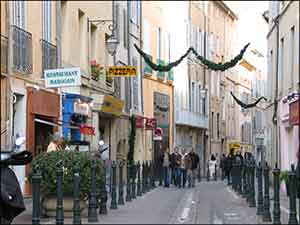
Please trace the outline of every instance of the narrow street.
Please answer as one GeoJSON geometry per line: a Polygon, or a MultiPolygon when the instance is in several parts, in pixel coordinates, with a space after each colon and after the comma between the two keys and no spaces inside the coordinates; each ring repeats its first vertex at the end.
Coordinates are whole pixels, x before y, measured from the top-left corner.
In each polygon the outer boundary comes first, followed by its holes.
{"type": "MultiPolygon", "coordinates": [[[[239,197],[222,181],[203,181],[197,184],[195,188],[191,188],[179,189],[172,186],[168,188],[159,187],[136,199],[131,202],[126,202],[125,206],[120,206],[115,210],[110,210],[108,204],[108,215],[99,215],[97,223],[104,224],[116,224],[120,223],[131,224],[252,224],[259,223],[256,216],[256,208],[249,208],[245,201],[239,197]]],[[[22,223],[31,224],[31,211],[28,210],[15,219],[14,224],[22,223]]],[[[55,218],[50,219],[42,219],[41,223],[51,224],[55,224],[55,218]]],[[[82,216],[82,224],[88,223],[87,218],[87,209],[82,216]]],[[[72,224],[72,219],[65,218],[65,223],[72,224]]]]}

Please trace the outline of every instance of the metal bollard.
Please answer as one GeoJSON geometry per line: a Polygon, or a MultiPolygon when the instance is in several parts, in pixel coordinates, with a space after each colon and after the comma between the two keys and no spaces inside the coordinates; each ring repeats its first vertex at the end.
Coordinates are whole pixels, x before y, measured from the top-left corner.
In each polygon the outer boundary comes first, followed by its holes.
{"type": "Polygon", "coordinates": [[[99,209],[99,214],[107,214],[107,199],[108,201],[106,186],[106,166],[104,163],[103,171],[104,175],[104,179],[101,185],[100,195],[101,197],[99,209]]]}
{"type": "Polygon", "coordinates": [[[198,171],[198,181],[200,184],[201,180],[201,167],[199,162],[198,171]]]}
{"type": "Polygon", "coordinates": [[[33,203],[32,210],[32,224],[40,224],[40,185],[42,177],[39,166],[37,165],[33,168],[32,185],[32,199],[33,203]]]}
{"type": "Polygon", "coordinates": [[[149,161],[148,168],[148,189],[149,191],[153,189],[153,184],[152,169],[152,163],[153,162],[149,161]]]}
{"type": "Polygon", "coordinates": [[[296,185],[296,175],[294,166],[292,163],[291,168],[291,172],[290,170],[288,174],[289,190],[289,219],[288,224],[298,224],[297,217],[297,213],[296,196],[296,190],[297,192],[296,185]]]}
{"type": "Polygon", "coordinates": [[[56,224],[62,225],[63,223],[64,225],[64,217],[63,200],[63,162],[60,160],[56,165],[56,170],[57,188],[57,198],[56,215],[56,224]]]}
{"type": "Polygon", "coordinates": [[[136,199],[136,165],[137,164],[133,163],[132,168],[132,197],[131,195],[132,199],[136,199]]]}
{"type": "Polygon", "coordinates": [[[263,174],[262,169],[260,161],[257,168],[257,180],[258,188],[257,205],[257,210],[256,214],[259,215],[263,215],[263,209],[264,211],[263,204],[263,183],[262,183],[263,181],[262,172],[263,174]]]}
{"type": "Polygon", "coordinates": [[[123,195],[125,194],[123,193],[124,191],[123,173],[123,169],[124,163],[122,159],[119,163],[119,190],[118,203],[119,205],[123,205],[125,204],[124,201],[124,197],[123,195]]]}
{"type": "Polygon", "coordinates": [[[149,191],[148,174],[149,176],[148,171],[149,173],[148,168],[148,161],[146,161],[145,166],[145,193],[149,191]]]}
{"type": "Polygon", "coordinates": [[[273,171],[274,185],[274,198],[273,215],[273,224],[281,224],[280,215],[280,177],[279,179],[280,174],[280,170],[278,167],[277,162],[273,171]]]}
{"type": "Polygon", "coordinates": [[[249,167],[250,171],[250,189],[251,187],[249,202],[249,207],[256,207],[255,194],[255,162],[252,160],[251,159],[249,167]]]}
{"type": "Polygon", "coordinates": [[[159,166],[159,186],[162,186],[163,184],[163,167],[161,166],[159,166]]]}
{"type": "Polygon", "coordinates": [[[215,163],[215,171],[214,176],[214,180],[217,181],[217,165],[215,163]]]}
{"type": "Polygon", "coordinates": [[[130,174],[130,166],[128,160],[127,162],[127,174],[126,189],[126,201],[130,202],[131,200],[131,189],[130,174]]]}
{"type": "Polygon", "coordinates": [[[142,166],[142,194],[146,193],[145,186],[145,164],[143,161],[142,166]]]}
{"type": "Polygon", "coordinates": [[[251,192],[252,187],[251,186],[251,179],[250,166],[249,162],[247,162],[246,167],[246,171],[247,187],[246,200],[248,204],[250,204],[251,192]]]}
{"type": "Polygon", "coordinates": [[[73,196],[74,194],[73,209],[73,224],[81,224],[81,219],[80,202],[80,172],[79,174],[80,168],[78,163],[76,163],[74,167],[74,191],[73,196]]]}
{"type": "Polygon", "coordinates": [[[272,222],[270,211],[270,205],[269,188],[269,167],[267,163],[268,162],[266,162],[263,169],[264,179],[264,199],[263,206],[264,204],[263,218],[263,222],[272,222]]]}
{"type": "Polygon", "coordinates": [[[155,181],[155,176],[154,172],[155,170],[155,166],[152,160],[151,165],[151,185],[152,189],[156,188],[155,181]]]}
{"type": "Polygon", "coordinates": [[[242,191],[242,197],[245,198],[246,198],[247,192],[247,186],[246,171],[246,162],[243,163],[242,174],[243,183],[242,186],[243,184],[242,191]]]}
{"type": "Polygon", "coordinates": [[[237,189],[236,173],[236,162],[234,161],[232,165],[231,173],[232,181],[232,187],[235,192],[237,189]]]}
{"type": "Polygon", "coordinates": [[[92,159],[91,164],[91,191],[89,199],[88,216],[88,222],[98,222],[98,218],[96,208],[97,210],[97,202],[96,185],[96,163],[95,159],[92,159]]]}
{"type": "Polygon", "coordinates": [[[111,200],[111,204],[110,209],[115,209],[119,208],[117,206],[117,198],[116,194],[117,196],[116,189],[116,163],[114,160],[112,163],[112,183],[111,200]]]}
{"type": "Polygon", "coordinates": [[[242,166],[240,162],[237,164],[237,192],[240,196],[242,193],[242,176],[241,172],[242,166]]]}
{"type": "Polygon", "coordinates": [[[141,196],[142,195],[141,188],[141,180],[140,169],[141,165],[139,161],[137,163],[137,196],[141,196]]]}

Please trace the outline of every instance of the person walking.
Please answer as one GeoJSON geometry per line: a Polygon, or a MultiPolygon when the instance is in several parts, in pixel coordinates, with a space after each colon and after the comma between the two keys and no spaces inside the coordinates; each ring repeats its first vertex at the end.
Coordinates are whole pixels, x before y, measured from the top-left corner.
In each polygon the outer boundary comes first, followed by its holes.
{"type": "Polygon", "coordinates": [[[178,147],[175,151],[175,175],[176,185],[177,187],[181,187],[181,163],[182,157],[180,153],[179,152],[178,147]]]}
{"type": "Polygon", "coordinates": [[[234,155],[234,149],[231,149],[230,152],[226,158],[225,165],[226,174],[228,185],[231,185],[232,183],[232,179],[231,172],[232,166],[234,155]]]}
{"type": "Polygon", "coordinates": [[[184,160],[184,164],[187,176],[188,183],[188,187],[191,188],[192,186],[192,161],[191,157],[189,153],[187,153],[186,155],[185,153],[184,160]]]}
{"type": "Polygon", "coordinates": [[[163,172],[164,183],[164,187],[169,187],[169,175],[170,159],[169,151],[170,150],[166,149],[163,154],[162,162],[163,172]]]}
{"type": "Polygon", "coordinates": [[[192,165],[191,166],[191,186],[194,187],[195,187],[195,183],[197,170],[200,160],[200,159],[198,155],[194,150],[192,147],[191,153],[190,151],[189,156],[190,156],[192,165]]]}
{"type": "Polygon", "coordinates": [[[225,175],[225,162],[226,164],[225,160],[226,162],[226,157],[224,153],[223,152],[220,162],[221,175],[221,179],[223,182],[225,175]]]}
{"type": "Polygon", "coordinates": [[[181,183],[182,185],[182,188],[185,188],[187,175],[187,168],[185,162],[186,164],[185,157],[187,157],[187,154],[185,149],[183,147],[181,154],[181,161],[180,170],[181,172],[179,188],[181,188],[181,183]],[[182,183],[181,182],[182,180],[182,183]]]}
{"type": "MultiPolygon", "coordinates": [[[[176,159],[175,148],[174,150],[170,156],[170,161],[171,177],[171,184],[175,184],[173,185],[177,186],[176,179],[176,159]]],[[[177,147],[176,148],[177,150],[177,147]]]]}
{"type": "Polygon", "coordinates": [[[213,153],[211,156],[211,158],[209,162],[209,170],[210,178],[213,178],[216,174],[216,169],[217,161],[215,156],[214,155],[213,153]]]}

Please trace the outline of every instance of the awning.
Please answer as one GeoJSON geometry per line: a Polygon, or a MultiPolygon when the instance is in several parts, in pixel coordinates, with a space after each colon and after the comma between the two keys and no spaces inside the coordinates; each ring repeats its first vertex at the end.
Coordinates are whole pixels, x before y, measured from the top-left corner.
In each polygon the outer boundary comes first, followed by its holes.
{"type": "Polygon", "coordinates": [[[46,124],[51,126],[58,127],[60,126],[69,128],[74,129],[80,129],[79,127],[68,125],[56,123],[44,120],[38,119],[34,119],[34,121],[39,123],[46,124]]]}

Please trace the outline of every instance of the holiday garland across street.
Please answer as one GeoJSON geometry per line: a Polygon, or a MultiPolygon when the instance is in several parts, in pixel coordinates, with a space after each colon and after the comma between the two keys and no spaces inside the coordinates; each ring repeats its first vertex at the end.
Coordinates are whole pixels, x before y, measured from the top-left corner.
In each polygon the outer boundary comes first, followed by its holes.
{"type": "Polygon", "coordinates": [[[245,45],[238,55],[228,62],[224,63],[225,64],[219,63],[215,63],[211,61],[206,59],[198,54],[196,50],[192,47],[189,48],[183,56],[182,56],[177,60],[168,64],[169,65],[162,65],[153,63],[146,53],[141,50],[135,43],[134,46],[139,53],[144,59],[145,61],[153,70],[163,72],[167,72],[171,70],[172,68],[176,66],[191,52],[195,55],[198,60],[199,60],[210,69],[216,71],[224,71],[235,66],[238,62],[242,59],[245,52],[250,43],[246,44],[248,45],[245,45]]]}
{"type": "Polygon", "coordinates": [[[232,96],[237,103],[238,104],[242,107],[246,109],[246,108],[250,108],[255,107],[263,98],[266,102],[268,100],[264,97],[263,96],[258,99],[253,103],[247,104],[238,99],[232,92],[230,92],[232,96]]]}

